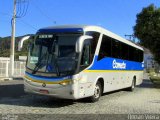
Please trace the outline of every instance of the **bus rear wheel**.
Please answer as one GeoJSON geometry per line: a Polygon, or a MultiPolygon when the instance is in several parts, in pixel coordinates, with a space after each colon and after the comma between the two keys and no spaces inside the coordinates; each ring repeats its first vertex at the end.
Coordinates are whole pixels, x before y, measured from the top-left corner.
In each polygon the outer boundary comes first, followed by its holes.
{"type": "Polygon", "coordinates": [[[128,88],[128,90],[132,92],[132,90],[133,92],[136,85],[136,80],[134,79],[133,78],[131,87],[128,88]]]}
{"type": "Polygon", "coordinates": [[[95,102],[98,101],[102,94],[102,87],[101,82],[98,81],[95,86],[94,93],[94,95],[89,98],[91,102],[95,102]]]}

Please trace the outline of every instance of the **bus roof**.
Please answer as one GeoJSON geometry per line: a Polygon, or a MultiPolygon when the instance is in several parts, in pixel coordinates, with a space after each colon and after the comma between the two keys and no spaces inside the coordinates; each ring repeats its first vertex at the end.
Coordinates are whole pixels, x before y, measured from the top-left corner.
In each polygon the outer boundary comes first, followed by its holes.
{"type": "Polygon", "coordinates": [[[121,37],[110,31],[98,26],[84,25],[63,25],[59,26],[53,26],[40,29],[37,33],[49,33],[47,32],[52,33],[52,32],[59,33],[78,33],[82,34],[88,31],[93,31],[102,33],[110,37],[118,40],[131,46],[132,46],[141,50],[143,50],[143,48],[132,42],[121,37]]]}

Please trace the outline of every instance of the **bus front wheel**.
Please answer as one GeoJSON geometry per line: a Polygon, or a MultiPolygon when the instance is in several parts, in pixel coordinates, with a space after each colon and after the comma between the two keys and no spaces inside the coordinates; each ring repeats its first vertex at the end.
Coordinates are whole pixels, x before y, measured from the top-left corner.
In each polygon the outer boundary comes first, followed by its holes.
{"type": "Polygon", "coordinates": [[[100,81],[98,81],[95,86],[94,91],[94,95],[90,97],[91,102],[95,102],[98,101],[102,94],[102,86],[100,81]]]}

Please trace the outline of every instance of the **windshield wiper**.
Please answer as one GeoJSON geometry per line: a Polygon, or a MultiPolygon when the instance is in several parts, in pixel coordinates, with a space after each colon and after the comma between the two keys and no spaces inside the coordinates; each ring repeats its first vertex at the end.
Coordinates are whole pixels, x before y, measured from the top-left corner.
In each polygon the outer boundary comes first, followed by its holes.
{"type": "Polygon", "coordinates": [[[38,71],[39,67],[43,64],[41,62],[43,58],[47,56],[47,53],[46,53],[41,57],[40,58],[38,61],[38,63],[36,63],[36,65],[34,69],[33,70],[32,74],[34,74],[38,71]]]}
{"type": "MultiPolygon", "coordinates": [[[[32,74],[34,74],[38,71],[39,67],[43,64],[41,62],[43,58],[45,58],[47,55],[47,53],[45,54],[39,59],[38,63],[36,63],[36,65],[34,69],[33,70],[32,74]]],[[[57,76],[60,76],[59,68],[57,64],[56,60],[53,54],[52,53],[52,57],[54,65],[56,72],[57,76]]],[[[48,58],[50,57],[47,57],[47,62],[46,66],[48,66],[48,58]]]]}

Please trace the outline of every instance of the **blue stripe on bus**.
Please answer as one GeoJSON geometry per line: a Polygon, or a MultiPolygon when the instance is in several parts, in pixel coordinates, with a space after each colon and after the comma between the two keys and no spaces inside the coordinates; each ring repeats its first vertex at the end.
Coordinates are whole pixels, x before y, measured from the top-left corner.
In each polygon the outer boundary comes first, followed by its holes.
{"type": "Polygon", "coordinates": [[[57,78],[52,77],[38,76],[31,74],[27,72],[25,72],[25,75],[35,80],[49,81],[63,81],[61,80],[71,79],[71,76],[63,77],[57,77],[59,78],[55,77],[57,78]]]}
{"type": "Polygon", "coordinates": [[[136,71],[140,71],[144,69],[143,64],[144,63],[129,61],[120,59],[112,58],[107,57],[102,59],[98,61],[97,62],[98,56],[96,56],[93,64],[88,70],[127,70],[136,71]]]}
{"type": "Polygon", "coordinates": [[[53,28],[49,29],[44,29],[46,28],[38,30],[37,34],[38,33],[83,33],[84,32],[82,28],[61,28],[63,29],[57,28],[58,29],[55,28],[51,29],[53,28]]]}

